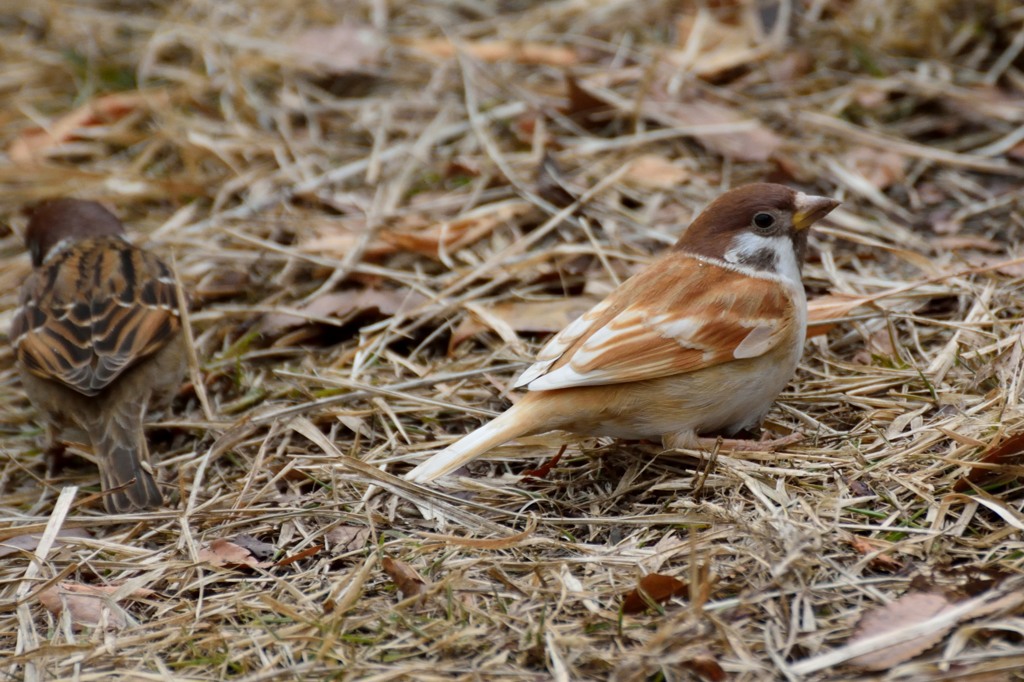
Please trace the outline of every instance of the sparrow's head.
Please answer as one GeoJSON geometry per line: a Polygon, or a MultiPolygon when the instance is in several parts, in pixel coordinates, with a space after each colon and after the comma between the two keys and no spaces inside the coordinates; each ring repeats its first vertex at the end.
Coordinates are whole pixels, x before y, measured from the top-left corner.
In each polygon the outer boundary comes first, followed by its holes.
{"type": "Polygon", "coordinates": [[[806,247],[808,228],[838,206],[840,202],[830,198],[809,195],[778,184],[756,183],[739,187],[723,194],[710,204],[692,223],[675,245],[674,249],[718,259],[756,269],[798,278],[806,247]]]}
{"type": "Polygon", "coordinates": [[[62,242],[104,236],[120,236],[125,233],[124,226],[116,217],[100,204],[93,201],[67,198],[62,198],[45,202],[32,209],[25,235],[25,243],[31,255],[33,266],[37,267],[41,265],[50,251],[62,242]]]}

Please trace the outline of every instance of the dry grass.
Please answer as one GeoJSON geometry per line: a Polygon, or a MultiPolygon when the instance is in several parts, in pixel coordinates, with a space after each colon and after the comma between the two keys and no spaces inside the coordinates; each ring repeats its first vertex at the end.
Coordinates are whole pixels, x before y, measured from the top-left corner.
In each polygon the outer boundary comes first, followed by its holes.
{"type": "MultiPolygon", "coordinates": [[[[0,130],[7,145],[112,91],[143,91],[149,103],[84,129],[33,165],[0,158],[0,201],[12,230],[1,240],[0,323],[8,324],[28,263],[20,244],[20,207],[44,197],[69,194],[106,201],[134,228],[138,242],[174,258],[194,304],[191,316],[201,376],[149,432],[173,503],[166,511],[117,519],[102,515],[95,468],[76,459],[49,476],[33,411],[21,394],[9,349],[0,350],[2,536],[86,528],[87,536],[6,556],[1,567],[0,652],[3,679],[695,679],[715,661],[734,679],[858,679],[856,670],[799,665],[846,643],[862,613],[905,592],[916,578],[947,587],[980,568],[1018,574],[1022,561],[1020,486],[960,495],[951,490],[985,443],[1022,429],[1022,268],[1021,251],[1024,99],[1024,14],[1015,2],[838,0],[779,3],[795,12],[790,30],[749,43],[728,43],[751,29],[728,0],[695,17],[671,2],[221,2],[12,2],[0,17],[0,130]],[[425,490],[396,478],[414,463],[504,407],[510,381],[546,335],[515,332],[497,303],[598,296],[674,238],[692,214],[727,186],[772,178],[844,199],[844,206],[816,235],[805,279],[810,294],[899,292],[855,311],[808,345],[798,376],[769,417],[769,429],[809,436],[784,454],[705,460],[643,444],[545,437],[494,451],[452,490],[425,490]],[[79,627],[43,608],[35,595],[60,580],[154,590],[136,601],[107,602],[124,627],[79,627]],[[335,73],[296,52],[302,30],[337,24],[341,15],[384,42],[378,55],[350,35],[335,73]],[[274,545],[290,564],[217,569],[199,558],[210,541],[244,533],[274,545]],[[647,615],[621,615],[621,598],[651,571],[690,581],[691,600],[676,598],[647,615]],[[546,146],[582,197],[580,212],[551,208],[534,182],[546,146]],[[565,59],[594,96],[615,106],[591,116],[566,108],[565,59]],[[381,564],[386,556],[407,563],[425,579],[425,596],[404,598],[381,564]],[[644,154],[670,161],[681,175],[662,185],[627,165],[644,154]],[[466,49],[465,58],[429,56],[413,46],[447,36],[466,49]],[[566,442],[568,454],[545,480],[518,479],[566,442]],[[453,328],[480,318],[492,328],[448,351],[453,328]],[[451,520],[442,529],[423,519],[416,505],[438,508],[451,520]]],[[[960,628],[926,654],[885,673],[890,679],[1007,679],[1024,665],[1019,618],[991,613],[960,628]]]]}

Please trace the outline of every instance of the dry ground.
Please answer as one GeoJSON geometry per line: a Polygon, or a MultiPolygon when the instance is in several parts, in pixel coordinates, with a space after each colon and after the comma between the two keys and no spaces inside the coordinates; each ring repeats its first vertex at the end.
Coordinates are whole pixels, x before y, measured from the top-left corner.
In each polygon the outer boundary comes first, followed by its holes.
{"type": "Polygon", "coordinates": [[[25,204],[66,193],[105,201],[130,224],[139,242],[175,260],[190,296],[198,373],[148,432],[172,503],[163,511],[114,519],[102,514],[95,467],[74,455],[48,469],[35,414],[21,393],[9,349],[0,350],[0,536],[48,535],[4,555],[0,570],[0,675],[4,679],[618,679],[1009,679],[1024,665],[1020,595],[1021,487],[954,488],[987,445],[1021,430],[1024,128],[1024,9],[1012,1],[801,0],[752,3],[581,0],[59,2],[0,1],[0,209],[3,217],[0,324],[6,330],[28,262],[19,242],[25,204]],[[843,199],[843,207],[817,231],[805,275],[809,295],[877,295],[857,308],[840,297],[835,325],[810,339],[797,377],[768,417],[768,429],[807,437],[781,454],[740,457],[661,452],[653,445],[548,436],[495,451],[444,493],[402,483],[395,475],[507,405],[510,380],[549,334],[675,238],[698,209],[726,187],[766,178],[843,199]],[[967,606],[938,625],[917,613],[908,618],[931,633],[877,673],[844,665],[859,618],[909,592],[967,606]],[[650,573],[675,576],[690,588],[644,613],[622,613],[623,597],[650,573]],[[564,444],[567,454],[544,478],[520,479],[564,444]],[[111,588],[103,599],[67,596],[81,585],[111,588]],[[423,520],[416,503],[444,510],[445,526],[423,520]]]}

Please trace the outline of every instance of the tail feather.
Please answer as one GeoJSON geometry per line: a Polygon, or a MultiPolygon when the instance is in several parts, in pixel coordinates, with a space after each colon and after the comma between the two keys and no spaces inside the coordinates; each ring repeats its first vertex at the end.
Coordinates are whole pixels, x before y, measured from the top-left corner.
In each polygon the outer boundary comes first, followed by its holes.
{"type": "Polygon", "coordinates": [[[90,439],[100,461],[101,486],[105,494],[104,503],[109,513],[121,513],[161,506],[163,498],[148,464],[148,452],[142,428],[144,401],[141,409],[139,405],[127,405],[115,407],[109,414],[89,427],[90,439]]]}
{"type": "Polygon", "coordinates": [[[422,462],[405,476],[409,480],[420,483],[426,483],[452,472],[493,448],[515,438],[548,429],[538,429],[536,424],[531,418],[525,399],[487,424],[479,428],[422,462]]]}

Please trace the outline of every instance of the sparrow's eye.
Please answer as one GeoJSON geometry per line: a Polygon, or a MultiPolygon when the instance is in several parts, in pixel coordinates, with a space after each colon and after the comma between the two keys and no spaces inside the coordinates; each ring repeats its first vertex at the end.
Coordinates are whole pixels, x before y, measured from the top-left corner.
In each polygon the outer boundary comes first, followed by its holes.
{"type": "Polygon", "coordinates": [[[755,227],[761,230],[766,230],[775,225],[776,219],[774,215],[766,212],[758,212],[754,217],[752,222],[755,227]]]}

